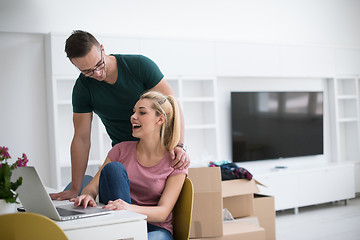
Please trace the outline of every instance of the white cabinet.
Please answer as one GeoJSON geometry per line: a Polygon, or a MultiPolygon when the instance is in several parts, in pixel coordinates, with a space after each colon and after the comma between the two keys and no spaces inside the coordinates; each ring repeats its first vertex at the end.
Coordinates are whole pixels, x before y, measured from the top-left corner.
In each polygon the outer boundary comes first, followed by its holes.
{"type": "Polygon", "coordinates": [[[298,207],[299,201],[298,185],[298,181],[297,176],[290,173],[277,174],[269,173],[270,174],[256,175],[255,178],[267,187],[259,187],[261,194],[271,195],[275,197],[275,210],[289,209],[298,207]]]}
{"type": "Polygon", "coordinates": [[[301,172],[298,177],[299,183],[299,206],[306,206],[316,204],[347,199],[355,197],[355,189],[354,182],[355,184],[354,173],[354,164],[337,164],[335,165],[321,168],[317,169],[313,169],[306,172],[301,172]]]}
{"type": "Polygon", "coordinates": [[[260,186],[260,193],[272,195],[275,197],[275,209],[280,210],[300,207],[347,199],[355,197],[355,191],[354,164],[328,164],[323,166],[311,167],[296,167],[283,170],[274,171],[267,173],[257,175],[255,178],[267,187],[260,186]]]}
{"type": "Polygon", "coordinates": [[[360,161],[360,126],[359,103],[360,99],[359,90],[359,83],[360,79],[356,76],[345,76],[341,77],[336,77],[330,81],[330,90],[333,109],[332,110],[333,128],[335,131],[334,133],[336,137],[334,142],[333,151],[336,161],[340,162],[345,161],[351,161],[353,162],[360,161]]]}
{"type": "Polygon", "coordinates": [[[174,90],[184,113],[185,127],[185,142],[188,147],[187,151],[191,160],[191,166],[206,166],[211,161],[216,161],[218,158],[218,130],[216,116],[216,78],[212,77],[168,77],[166,78],[174,90]]]}

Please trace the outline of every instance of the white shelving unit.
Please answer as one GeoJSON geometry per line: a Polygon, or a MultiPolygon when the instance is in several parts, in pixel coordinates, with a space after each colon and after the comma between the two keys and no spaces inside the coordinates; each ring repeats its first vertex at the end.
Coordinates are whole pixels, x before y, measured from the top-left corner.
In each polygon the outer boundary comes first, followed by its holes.
{"type": "Polygon", "coordinates": [[[206,166],[210,161],[214,161],[218,159],[218,130],[216,116],[216,77],[187,77],[180,76],[178,77],[168,77],[166,78],[175,92],[184,113],[185,129],[185,141],[188,148],[188,153],[191,160],[191,167],[202,166],[206,166]]]}
{"type": "Polygon", "coordinates": [[[325,164],[302,166],[293,166],[287,169],[281,170],[272,169],[272,171],[267,171],[263,173],[256,173],[256,179],[267,187],[260,186],[260,193],[275,196],[275,211],[294,208],[294,212],[297,213],[300,207],[312,205],[349,199],[355,197],[354,188],[355,188],[354,171],[354,165],[351,163],[337,163],[329,164],[325,164]]]}
{"type": "MultiPolygon", "coordinates": [[[[231,91],[232,85],[223,86],[219,92],[216,84],[223,84],[222,77],[229,77],[243,81],[245,76],[251,78],[251,82],[259,78],[263,80],[259,86],[260,89],[273,89],[282,88],[281,84],[268,84],[267,80],[291,78],[295,85],[301,87],[313,78],[329,79],[327,83],[329,95],[331,116],[328,117],[331,125],[331,161],[338,165],[334,168],[345,167],[350,172],[355,162],[355,169],[360,169],[360,124],[360,89],[359,71],[360,51],[356,50],[307,46],[289,46],[269,44],[249,44],[230,42],[136,38],[126,38],[119,36],[100,36],[99,41],[104,44],[106,53],[121,53],[142,54],[149,57],[156,62],[173,88],[183,110],[185,119],[185,140],[191,160],[191,167],[206,166],[209,161],[224,159],[224,152],[231,151],[226,147],[229,145],[223,119],[228,114],[227,105],[218,108],[222,111],[219,115],[217,109],[218,102],[228,103],[223,99],[221,90],[231,91]],[[331,77],[337,74],[347,74],[350,76],[341,76],[331,77]],[[293,78],[304,79],[300,81],[293,78]]],[[[69,34],[48,34],[46,58],[47,70],[49,116],[51,164],[53,187],[63,187],[70,179],[70,145],[73,134],[71,100],[71,89],[79,73],[66,57],[63,49],[65,40],[69,34]]],[[[96,172],[112,145],[100,120],[94,115],[92,138],[92,149],[89,159],[89,172],[96,172]]],[[[280,203],[283,195],[288,193],[281,184],[292,179],[297,176],[297,170],[280,173],[259,174],[259,177],[265,177],[280,203]]],[[[302,206],[313,202],[308,200],[290,207],[284,196],[285,201],[279,208],[302,206]]],[[[327,164],[318,168],[320,175],[329,170],[330,159],[326,159],[327,164]]],[[[298,185],[297,195],[302,188],[302,182],[297,180],[293,183],[298,185]]],[[[344,182],[352,182],[350,178],[339,183],[347,184],[349,192],[353,186],[344,182]]],[[[311,173],[314,167],[310,164],[303,173],[311,173]]],[[[247,81],[244,90],[255,84],[247,81]]],[[[355,179],[359,179],[359,174],[355,173],[355,179]]],[[[329,179],[334,176],[324,174],[329,179]]]]}
{"type": "Polygon", "coordinates": [[[358,76],[337,76],[331,80],[330,89],[332,93],[333,116],[336,139],[336,145],[334,148],[334,155],[337,162],[360,162],[359,155],[360,157],[360,116],[359,112],[360,110],[359,106],[360,102],[359,83],[360,80],[358,76]]]}
{"type": "MultiPolygon", "coordinates": [[[[72,117],[73,113],[72,110],[71,95],[73,86],[77,77],[78,76],[59,76],[53,75],[51,83],[53,90],[51,110],[49,112],[52,116],[54,126],[52,132],[55,148],[52,154],[53,163],[55,167],[53,174],[53,182],[55,182],[55,187],[61,189],[71,181],[71,166],[70,147],[74,131],[72,121],[72,117]]],[[[93,175],[97,172],[99,164],[100,166],[105,158],[107,153],[111,146],[111,143],[99,118],[94,114],[92,125],[91,140],[92,145],[89,156],[87,174],[93,175]]]]}

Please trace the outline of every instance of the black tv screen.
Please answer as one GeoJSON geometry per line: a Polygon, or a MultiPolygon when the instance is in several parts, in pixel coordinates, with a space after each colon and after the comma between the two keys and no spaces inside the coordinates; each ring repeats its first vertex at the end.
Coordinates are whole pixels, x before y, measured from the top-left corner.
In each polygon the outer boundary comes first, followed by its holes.
{"type": "Polygon", "coordinates": [[[238,162],[260,160],[265,160],[294,157],[323,154],[323,92],[231,92],[231,109],[232,131],[232,154],[233,162],[238,162]]]}

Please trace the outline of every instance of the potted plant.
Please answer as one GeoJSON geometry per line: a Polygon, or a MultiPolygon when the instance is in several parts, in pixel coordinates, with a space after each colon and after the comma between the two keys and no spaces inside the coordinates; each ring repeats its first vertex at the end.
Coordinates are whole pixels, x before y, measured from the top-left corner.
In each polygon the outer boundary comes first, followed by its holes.
{"type": "Polygon", "coordinates": [[[26,167],[28,160],[26,154],[23,153],[21,158],[18,158],[13,164],[9,164],[8,160],[12,158],[11,157],[8,151],[8,148],[3,146],[4,147],[0,147],[0,213],[8,213],[15,210],[15,205],[18,195],[15,191],[22,183],[22,177],[20,177],[15,181],[11,183],[11,178],[13,170],[18,167],[26,167]]]}

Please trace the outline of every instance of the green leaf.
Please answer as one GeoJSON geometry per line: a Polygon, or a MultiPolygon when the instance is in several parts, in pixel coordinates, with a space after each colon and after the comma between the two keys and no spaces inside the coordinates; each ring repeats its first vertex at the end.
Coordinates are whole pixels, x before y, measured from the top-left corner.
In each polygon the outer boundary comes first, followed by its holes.
{"type": "Polygon", "coordinates": [[[11,189],[15,191],[22,183],[22,177],[19,177],[16,182],[11,183],[11,189]]]}

